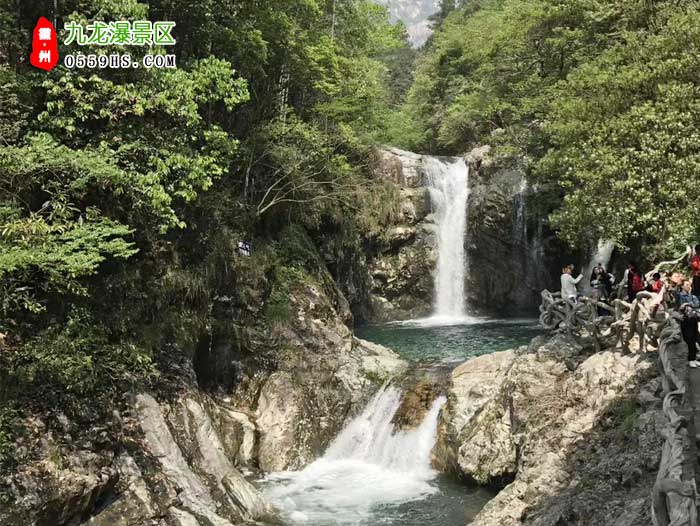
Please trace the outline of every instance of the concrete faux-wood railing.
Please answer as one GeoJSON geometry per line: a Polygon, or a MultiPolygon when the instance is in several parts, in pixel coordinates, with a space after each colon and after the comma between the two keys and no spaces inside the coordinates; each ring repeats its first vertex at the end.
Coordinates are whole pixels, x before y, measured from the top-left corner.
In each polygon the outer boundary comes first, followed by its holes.
{"type": "Polygon", "coordinates": [[[542,303],[540,307],[540,323],[545,329],[564,331],[582,344],[592,344],[597,351],[604,347],[620,346],[623,352],[630,352],[630,343],[637,334],[640,352],[646,352],[648,343],[657,348],[663,388],[663,412],[666,418],[663,449],[657,477],[652,490],[652,517],[655,526],[698,526],[697,507],[700,501],[697,489],[697,478],[700,474],[697,446],[698,434],[696,429],[700,426],[700,369],[689,369],[687,359],[688,349],[682,337],[680,324],[681,316],[677,313],[666,311],[658,312],[658,295],[642,291],[631,304],[621,300],[615,300],[611,306],[588,298],[582,298],[576,303],[545,290],[542,294],[542,303]],[[599,308],[607,314],[599,317],[599,308]]]}
{"type": "Polygon", "coordinates": [[[586,297],[579,298],[576,302],[561,297],[560,293],[552,293],[543,289],[539,321],[546,330],[562,330],[583,344],[592,344],[598,352],[601,348],[613,346],[617,343],[621,345],[624,352],[630,352],[630,342],[636,334],[639,338],[639,348],[644,349],[647,342],[656,345],[663,326],[668,314],[653,308],[658,295],[647,292],[640,292],[632,304],[616,298],[612,305],[586,297]],[[604,311],[605,315],[599,315],[599,311],[604,311]]]}
{"type": "Polygon", "coordinates": [[[664,392],[663,411],[666,418],[665,437],[659,469],[652,493],[652,515],[655,526],[698,526],[697,512],[698,498],[696,479],[699,474],[696,442],[697,438],[696,428],[700,420],[700,373],[697,369],[689,370],[687,359],[688,348],[682,337],[679,319],[675,315],[669,316],[662,330],[659,340],[659,360],[664,392]]]}

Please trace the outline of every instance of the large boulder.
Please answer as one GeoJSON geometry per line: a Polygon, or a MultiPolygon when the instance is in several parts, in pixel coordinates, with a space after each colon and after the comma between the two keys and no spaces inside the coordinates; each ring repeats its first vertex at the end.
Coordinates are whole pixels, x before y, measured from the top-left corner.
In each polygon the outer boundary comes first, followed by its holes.
{"type": "Polygon", "coordinates": [[[630,502],[648,497],[648,485],[658,464],[657,404],[651,379],[655,373],[654,362],[644,355],[624,355],[614,349],[590,355],[574,343],[558,336],[553,339],[538,339],[528,348],[483,356],[469,361],[455,369],[439,429],[439,437],[434,452],[438,466],[461,477],[503,488],[475,519],[473,526],[512,526],[530,524],[553,526],[561,524],[609,525],[614,522],[611,518],[628,514],[630,502]],[[614,477],[602,492],[590,487],[605,479],[605,475],[614,477]],[[583,506],[583,494],[595,504],[583,506]],[[605,500],[615,496],[615,505],[605,500]],[[629,446],[630,455],[623,452],[629,446]]]}
{"type": "Polygon", "coordinates": [[[230,401],[235,410],[250,416],[257,439],[255,447],[257,467],[266,471],[276,471],[301,468],[321,456],[330,442],[342,429],[347,419],[361,410],[369,399],[386,380],[402,373],[408,365],[389,349],[355,338],[324,290],[317,283],[302,280],[290,287],[289,301],[293,317],[287,324],[276,329],[278,338],[284,343],[278,358],[276,370],[259,381],[242,384],[245,388],[236,392],[230,401]]]}

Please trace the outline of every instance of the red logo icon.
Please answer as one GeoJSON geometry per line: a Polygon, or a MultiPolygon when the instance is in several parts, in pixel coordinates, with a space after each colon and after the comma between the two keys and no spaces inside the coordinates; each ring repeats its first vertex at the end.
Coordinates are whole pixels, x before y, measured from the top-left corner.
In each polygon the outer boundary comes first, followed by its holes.
{"type": "Polygon", "coordinates": [[[32,50],[30,57],[30,63],[36,67],[48,71],[57,65],[59,59],[56,32],[50,21],[44,17],[40,17],[33,31],[32,50]]]}

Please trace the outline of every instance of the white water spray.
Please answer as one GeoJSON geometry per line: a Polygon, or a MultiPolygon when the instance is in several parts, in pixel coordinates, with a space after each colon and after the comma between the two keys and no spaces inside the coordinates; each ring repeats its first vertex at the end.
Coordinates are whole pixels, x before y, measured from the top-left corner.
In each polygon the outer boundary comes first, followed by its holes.
{"type": "Polygon", "coordinates": [[[583,281],[584,285],[583,289],[589,292],[591,288],[590,285],[590,278],[594,267],[600,262],[606,270],[609,271],[608,265],[615,247],[614,243],[610,241],[602,239],[598,241],[596,250],[591,257],[587,265],[583,268],[582,273],[584,277],[583,281]]]}
{"type": "Polygon", "coordinates": [[[440,320],[451,320],[459,322],[466,319],[465,278],[468,267],[464,243],[467,224],[467,206],[469,193],[468,180],[469,170],[464,160],[460,158],[446,160],[425,156],[423,162],[437,229],[438,261],[435,273],[435,300],[433,318],[440,320]]]}
{"type": "Polygon", "coordinates": [[[515,217],[513,225],[513,238],[519,243],[526,246],[528,242],[528,234],[526,216],[526,196],[528,189],[527,179],[523,178],[518,193],[514,196],[515,208],[515,217]]]}
{"type": "Polygon", "coordinates": [[[324,456],[301,471],[272,474],[266,480],[274,483],[267,486],[264,492],[295,524],[359,524],[370,516],[373,508],[397,504],[423,498],[438,491],[430,482],[436,475],[430,464],[430,453],[436,439],[438,414],[446,400],[443,396],[435,401],[420,426],[412,430],[395,432],[391,421],[401,402],[401,392],[393,387],[387,387],[376,395],[361,414],[351,421],[332,443],[324,456]]]}

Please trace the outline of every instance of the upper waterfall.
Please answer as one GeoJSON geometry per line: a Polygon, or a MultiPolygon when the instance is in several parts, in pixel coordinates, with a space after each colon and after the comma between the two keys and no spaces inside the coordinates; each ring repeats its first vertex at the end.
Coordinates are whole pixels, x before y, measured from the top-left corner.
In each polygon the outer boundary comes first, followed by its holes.
{"type": "Polygon", "coordinates": [[[465,292],[465,277],[468,266],[465,247],[465,238],[467,223],[467,205],[469,194],[468,178],[469,170],[463,158],[443,159],[424,155],[423,162],[437,229],[438,260],[434,278],[435,288],[435,297],[433,317],[443,319],[464,319],[466,307],[465,292]]]}

